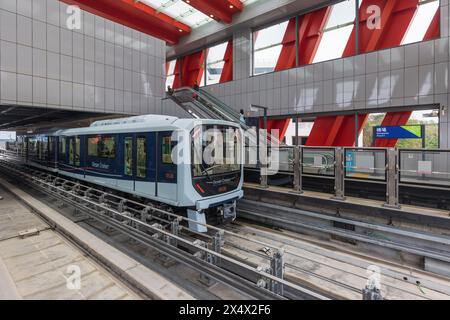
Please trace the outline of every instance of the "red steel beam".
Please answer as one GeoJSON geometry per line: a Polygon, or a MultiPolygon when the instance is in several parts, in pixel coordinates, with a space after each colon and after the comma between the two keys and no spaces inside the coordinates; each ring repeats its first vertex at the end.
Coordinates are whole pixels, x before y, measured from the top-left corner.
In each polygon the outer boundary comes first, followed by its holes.
{"type": "Polygon", "coordinates": [[[219,83],[223,83],[225,82],[232,81],[233,79],[233,40],[230,40],[227,45],[227,46],[224,57],[224,65],[220,79],[219,83]]]}
{"type": "Polygon", "coordinates": [[[167,15],[157,11],[153,8],[143,3],[132,0],[59,0],[70,5],[77,5],[82,9],[91,13],[124,25],[147,34],[166,41],[170,44],[177,44],[182,36],[186,35],[191,32],[191,28],[167,15]]]}
{"type": "MultiPolygon", "coordinates": [[[[195,82],[196,82],[200,85],[204,70],[204,64],[205,50],[203,50],[181,58],[181,87],[188,86],[194,86],[195,82]]],[[[173,85],[176,89],[178,86],[173,85]]]]}
{"type": "MultiPolygon", "coordinates": [[[[329,116],[319,117],[315,120],[313,128],[306,144],[308,146],[353,146],[356,144],[355,129],[355,115],[347,115],[345,116],[329,116]]],[[[358,133],[360,134],[362,131],[368,118],[368,114],[360,114],[358,117],[358,133]]]]}
{"type": "Polygon", "coordinates": [[[299,17],[299,65],[307,65],[313,63],[314,58],[318,49],[319,45],[323,35],[322,31],[325,27],[332,9],[331,5],[327,7],[323,8],[299,17]]]}
{"type": "MultiPolygon", "coordinates": [[[[278,130],[279,137],[278,135],[279,142],[284,140],[285,136],[288,128],[291,121],[291,118],[288,118],[284,119],[267,120],[267,125],[268,135],[272,134],[272,130],[278,130]]],[[[260,128],[264,130],[264,119],[260,117],[260,128]]]]}
{"type": "Polygon", "coordinates": [[[292,17],[289,21],[284,37],[282,41],[282,49],[276,65],[274,71],[279,71],[296,67],[296,19],[292,17]]]}
{"type": "Polygon", "coordinates": [[[181,87],[181,72],[180,74],[181,68],[181,60],[177,58],[174,71],[174,76],[173,89],[176,89],[181,87]]]}
{"type": "MultiPolygon", "coordinates": [[[[392,0],[363,0],[360,7],[360,19],[359,23],[360,27],[360,44],[359,53],[370,52],[400,45],[405,35],[418,8],[419,0],[404,0],[400,1],[392,0]],[[381,9],[380,28],[372,28],[370,20],[373,13],[367,9],[373,5],[377,6],[381,9]]],[[[343,57],[351,56],[355,54],[355,39],[356,31],[354,27],[344,52],[343,57]]]]}
{"type": "Polygon", "coordinates": [[[242,11],[243,7],[242,3],[237,0],[183,0],[183,1],[217,21],[222,21],[226,23],[231,23],[233,15],[238,12],[242,11]]]}
{"type": "Polygon", "coordinates": [[[336,116],[335,119],[331,128],[328,132],[328,135],[324,145],[327,146],[333,146],[334,144],[334,142],[339,132],[340,131],[345,118],[345,116],[336,116]]]}
{"type": "Polygon", "coordinates": [[[426,33],[424,37],[424,41],[435,39],[440,37],[440,9],[439,7],[426,33]]]}

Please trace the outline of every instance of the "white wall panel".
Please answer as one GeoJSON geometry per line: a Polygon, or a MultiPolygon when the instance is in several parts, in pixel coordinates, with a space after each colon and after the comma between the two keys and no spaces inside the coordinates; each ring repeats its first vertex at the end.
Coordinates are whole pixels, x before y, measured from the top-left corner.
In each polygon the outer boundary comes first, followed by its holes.
{"type": "Polygon", "coordinates": [[[33,104],[37,106],[92,111],[124,112],[135,114],[157,109],[154,105],[150,109],[150,104],[159,103],[164,91],[162,67],[164,63],[165,44],[164,42],[87,12],[82,12],[81,28],[77,30],[69,30],[66,24],[68,17],[66,4],[56,0],[0,0],[0,88],[0,103],[33,104]],[[141,92],[143,99],[130,99],[132,91],[141,92]],[[135,68],[136,76],[131,76],[131,68],[135,68]]]}

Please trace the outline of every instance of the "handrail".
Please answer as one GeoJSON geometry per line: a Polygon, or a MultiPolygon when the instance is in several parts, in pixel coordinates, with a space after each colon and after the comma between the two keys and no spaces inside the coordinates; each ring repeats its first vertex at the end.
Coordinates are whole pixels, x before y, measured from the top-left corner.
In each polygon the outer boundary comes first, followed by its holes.
{"type": "Polygon", "coordinates": [[[243,129],[249,129],[246,125],[240,121],[240,118],[235,111],[225,104],[218,99],[212,96],[211,94],[207,93],[203,90],[199,89],[198,91],[193,89],[189,87],[182,87],[174,91],[174,94],[179,93],[186,91],[196,95],[206,102],[204,106],[209,109],[211,109],[211,107],[215,107],[212,111],[219,114],[225,118],[225,120],[239,123],[243,129]]]}

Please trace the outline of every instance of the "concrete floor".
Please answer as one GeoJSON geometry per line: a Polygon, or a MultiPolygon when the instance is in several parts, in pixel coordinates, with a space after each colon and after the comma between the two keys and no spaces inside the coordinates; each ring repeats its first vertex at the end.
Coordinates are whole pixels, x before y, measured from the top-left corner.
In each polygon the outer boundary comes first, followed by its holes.
{"type": "Polygon", "coordinates": [[[0,289],[0,299],[75,299],[79,300],[102,299],[141,299],[138,295],[126,287],[121,281],[117,279],[56,232],[50,229],[48,225],[26,207],[20,203],[10,194],[0,187],[0,194],[3,198],[0,202],[0,289]],[[80,289],[69,286],[73,283],[73,270],[80,271],[80,289]],[[22,238],[19,234],[27,230],[34,230],[40,233],[22,238]]]}

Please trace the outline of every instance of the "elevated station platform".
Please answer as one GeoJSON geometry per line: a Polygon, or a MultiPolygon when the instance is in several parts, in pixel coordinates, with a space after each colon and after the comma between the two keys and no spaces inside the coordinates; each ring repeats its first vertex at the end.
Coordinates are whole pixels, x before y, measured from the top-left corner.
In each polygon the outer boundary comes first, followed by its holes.
{"type": "Polygon", "coordinates": [[[0,293],[0,299],[78,299],[85,300],[98,299],[140,299],[139,295],[128,288],[85,254],[55,231],[51,227],[4,189],[0,186],[0,193],[2,197],[0,209],[0,285],[2,289],[0,293]],[[71,284],[70,278],[74,269],[78,267],[81,272],[80,290],[70,289],[67,284],[71,284]]]}
{"type": "Polygon", "coordinates": [[[1,178],[0,183],[0,248],[0,299],[25,299],[52,300],[57,299],[80,300],[119,300],[126,299],[139,300],[143,298],[160,299],[193,299],[190,295],[159,275],[90,233],[75,223],[1,178]],[[73,279],[78,272],[80,276],[79,289],[73,279]]]}
{"type": "Polygon", "coordinates": [[[245,183],[244,188],[245,199],[271,203],[298,209],[316,211],[328,214],[344,216],[366,221],[373,221],[393,225],[400,227],[411,227],[423,231],[439,231],[445,234],[450,232],[450,211],[446,210],[403,204],[397,208],[390,207],[386,206],[384,201],[346,196],[345,199],[336,199],[332,194],[305,190],[300,193],[293,191],[293,189],[285,187],[269,186],[266,189],[255,183],[245,183]]]}

